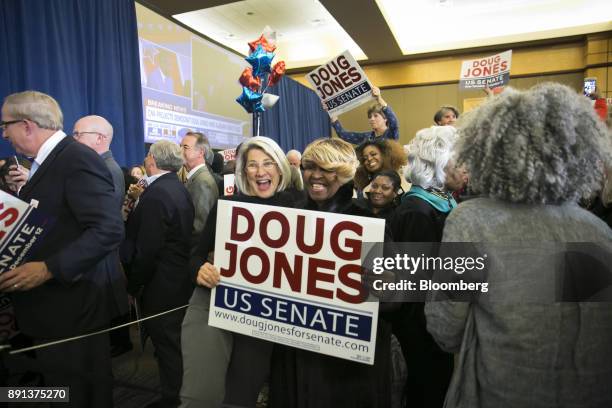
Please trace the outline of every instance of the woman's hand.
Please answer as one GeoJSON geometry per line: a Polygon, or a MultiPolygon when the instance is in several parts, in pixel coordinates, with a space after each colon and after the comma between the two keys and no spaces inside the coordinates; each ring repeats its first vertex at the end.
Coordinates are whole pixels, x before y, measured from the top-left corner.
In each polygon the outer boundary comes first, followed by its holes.
{"type": "Polygon", "coordinates": [[[220,275],[219,271],[215,266],[208,262],[207,262],[200,267],[197,276],[196,281],[198,285],[203,286],[210,288],[217,286],[220,281],[220,275]]]}
{"type": "MultiPolygon", "coordinates": [[[[322,101],[321,100],[321,105],[323,110],[327,112],[328,112],[328,108],[326,104],[322,101]]],[[[337,116],[330,116],[330,119],[332,123],[334,123],[338,120],[337,116]]]]}
{"type": "Polygon", "coordinates": [[[380,88],[376,87],[377,86],[372,85],[372,97],[377,100],[377,103],[383,107],[383,108],[387,106],[387,104],[382,97],[381,94],[380,88]]]}
{"type": "Polygon", "coordinates": [[[141,195],[144,190],[144,188],[136,184],[131,184],[128,189],[127,193],[129,197],[135,200],[136,199],[141,195]]]}

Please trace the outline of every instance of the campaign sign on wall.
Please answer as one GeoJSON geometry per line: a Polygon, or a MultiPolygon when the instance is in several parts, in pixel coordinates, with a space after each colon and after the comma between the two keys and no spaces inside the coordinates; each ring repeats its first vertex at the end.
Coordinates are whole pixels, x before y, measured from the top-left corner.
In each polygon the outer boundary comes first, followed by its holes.
{"type": "Polygon", "coordinates": [[[507,84],[509,80],[511,65],[512,51],[509,50],[492,56],[470,60],[463,61],[462,64],[460,80],[460,89],[483,89],[487,86],[492,89],[507,84]]]}
{"type": "Polygon", "coordinates": [[[215,263],[221,274],[221,283],[212,291],[209,324],[220,328],[289,346],[373,365],[378,315],[378,301],[368,297],[362,281],[361,257],[363,242],[382,242],[384,237],[384,220],[220,200],[218,206],[215,263]]]}
{"type": "Polygon", "coordinates": [[[335,116],[352,109],[371,100],[372,90],[371,86],[365,74],[359,65],[348,51],[345,51],[325,64],[315,69],[306,75],[309,82],[316,91],[318,96],[327,107],[330,116],[335,116]]]}

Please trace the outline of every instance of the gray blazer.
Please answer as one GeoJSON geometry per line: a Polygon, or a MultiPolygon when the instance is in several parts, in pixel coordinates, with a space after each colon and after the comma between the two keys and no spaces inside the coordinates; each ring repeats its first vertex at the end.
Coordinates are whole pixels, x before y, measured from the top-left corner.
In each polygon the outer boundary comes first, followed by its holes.
{"type": "Polygon", "coordinates": [[[192,233],[191,249],[192,254],[197,247],[200,236],[205,224],[211,209],[217,201],[219,194],[217,185],[212,175],[205,164],[193,174],[186,182],[186,187],[191,197],[195,210],[195,215],[192,233]]]}
{"type": "MultiPolygon", "coordinates": [[[[545,206],[511,204],[484,198],[464,202],[450,214],[446,221],[443,242],[482,242],[496,245],[488,278],[490,293],[471,303],[464,303],[444,301],[427,303],[425,309],[428,329],[441,347],[447,351],[459,353],[456,367],[446,398],[445,407],[528,407],[532,408],[575,407],[605,408],[612,406],[612,304],[600,302],[554,302],[555,277],[560,271],[557,263],[543,257],[540,252],[529,248],[528,242],[539,248],[560,248],[566,242],[597,242],[605,252],[612,254],[612,230],[598,218],[574,205],[545,206]],[[517,252],[517,242],[522,249],[517,252]]],[[[586,267],[576,267],[579,278],[586,272],[586,267]]]]}

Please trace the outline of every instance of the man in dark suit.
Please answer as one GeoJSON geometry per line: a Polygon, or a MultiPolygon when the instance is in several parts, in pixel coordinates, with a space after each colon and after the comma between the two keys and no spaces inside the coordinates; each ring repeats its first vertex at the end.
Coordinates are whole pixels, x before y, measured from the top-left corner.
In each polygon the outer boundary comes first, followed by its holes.
{"type": "Polygon", "coordinates": [[[191,247],[193,252],[197,247],[200,235],[203,229],[211,209],[217,201],[219,194],[216,182],[208,168],[205,161],[206,152],[210,149],[207,139],[201,132],[187,132],[181,142],[181,146],[185,162],[184,166],[187,171],[187,181],[185,185],[190,195],[196,211],[195,216],[192,233],[191,247]]]}
{"type": "MultiPolygon", "coordinates": [[[[1,109],[3,137],[11,142],[16,151],[34,159],[28,180],[19,191],[20,198],[28,202],[36,199],[40,211],[54,220],[54,224],[36,248],[28,262],[0,276],[0,290],[11,292],[19,328],[37,344],[83,334],[104,328],[113,317],[125,310],[125,290],[115,264],[114,251],[119,245],[123,236],[123,225],[119,212],[107,210],[115,207],[111,175],[103,161],[94,151],[66,136],[62,129],[63,116],[57,102],[48,95],[33,91],[27,91],[7,96],[1,109]]],[[[36,357],[44,375],[46,386],[70,386],[70,407],[112,407],[112,377],[108,339],[106,335],[97,335],[36,350],[36,357]]]]}
{"type": "Polygon", "coordinates": [[[79,142],[91,148],[101,156],[111,173],[113,184],[115,188],[115,195],[117,203],[117,208],[121,209],[125,194],[125,181],[123,172],[118,164],[114,159],[110,146],[113,136],[113,127],[105,118],[95,115],[90,115],[81,118],[74,124],[72,136],[79,142]]]}
{"type": "MultiPolygon", "coordinates": [[[[113,138],[113,127],[105,118],[97,115],[91,115],[80,118],[74,125],[72,136],[79,142],[91,148],[98,153],[105,163],[111,173],[114,188],[114,192],[116,204],[116,208],[109,208],[109,211],[121,210],[123,204],[125,193],[125,181],[123,172],[118,164],[114,159],[110,146],[113,138]]],[[[111,356],[114,357],[129,351],[133,348],[130,338],[130,327],[126,326],[112,331],[108,334],[111,342],[111,356]]],[[[118,326],[130,321],[129,312],[124,315],[118,316],[110,322],[111,327],[118,326]]],[[[123,273],[121,269],[117,251],[117,268],[123,273]]]]}
{"type": "MultiPolygon", "coordinates": [[[[184,165],[180,146],[168,141],[159,141],[152,145],[145,160],[148,186],[140,196],[138,204],[128,219],[127,226],[126,239],[121,248],[121,259],[124,265],[128,279],[128,291],[139,298],[143,315],[152,315],[186,305],[194,289],[188,271],[191,233],[194,219],[194,208],[187,190],[175,174],[184,165]]],[[[144,326],[154,345],[159,367],[162,398],[153,406],[166,407],[178,407],[182,375],[182,360],[180,334],[185,308],[145,321],[144,326]]]]}

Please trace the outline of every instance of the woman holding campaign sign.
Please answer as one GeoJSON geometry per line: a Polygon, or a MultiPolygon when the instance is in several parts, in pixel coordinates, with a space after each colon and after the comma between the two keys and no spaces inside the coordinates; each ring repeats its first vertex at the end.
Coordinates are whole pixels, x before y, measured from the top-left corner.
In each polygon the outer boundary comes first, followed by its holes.
{"type": "MultiPolygon", "coordinates": [[[[268,375],[273,343],[219,329],[208,325],[210,290],[220,282],[220,272],[213,264],[213,256],[217,223],[217,205],[211,210],[201,237],[198,249],[192,256],[190,264],[197,286],[191,298],[182,327],[182,349],[184,365],[183,384],[181,391],[182,407],[218,407],[223,402],[232,406],[254,406],[261,388],[268,375]]],[[[239,192],[233,196],[220,199],[287,207],[293,207],[293,195],[285,192],[291,181],[291,168],[282,149],[271,139],[259,136],[249,139],[241,145],[236,158],[236,183],[239,192]]]]}
{"type": "MultiPolygon", "coordinates": [[[[378,320],[374,365],[370,365],[295,348],[276,346],[273,364],[270,392],[270,407],[326,408],[352,407],[389,407],[391,397],[390,327],[383,320],[378,320]]],[[[356,205],[352,199],[353,189],[352,179],[355,173],[358,163],[354,149],[350,144],[340,139],[318,139],[306,147],[302,157],[302,166],[305,184],[309,197],[305,209],[351,215],[374,217],[371,212],[356,205]]]]}
{"type": "MultiPolygon", "coordinates": [[[[379,87],[372,86],[372,96],[376,99],[377,104],[373,105],[368,109],[367,113],[369,124],[373,131],[359,132],[347,131],[342,126],[337,117],[334,116],[331,118],[332,124],[338,136],[348,142],[355,144],[359,144],[367,140],[379,138],[397,140],[399,139],[399,123],[397,117],[391,108],[382,97],[379,87]]],[[[326,104],[322,103],[323,110],[328,110],[326,104]]]]}

